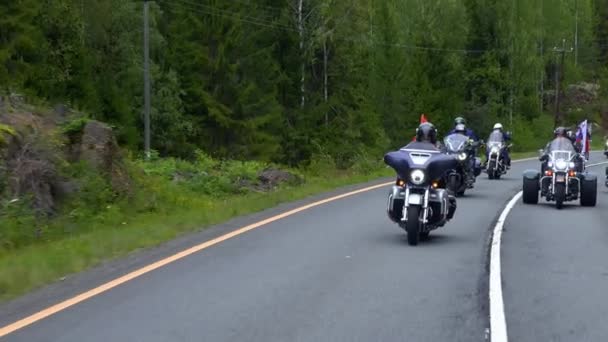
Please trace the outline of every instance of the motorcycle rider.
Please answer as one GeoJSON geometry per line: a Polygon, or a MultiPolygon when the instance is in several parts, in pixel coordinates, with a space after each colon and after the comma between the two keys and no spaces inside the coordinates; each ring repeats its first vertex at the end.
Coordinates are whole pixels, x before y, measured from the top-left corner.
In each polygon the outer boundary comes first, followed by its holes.
{"type": "MultiPolygon", "coordinates": [[[[492,133],[493,132],[498,132],[502,134],[503,136],[503,140],[505,143],[509,141],[510,141],[511,137],[509,133],[504,132],[503,126],[502,124],[497,122],[493,127],[492,133]]],[[[511,161],[508,148],[505,147],[502,151],[502,157],[507,170],[510,169],[511,163],[511,161]]],[[[487,166],[487,162],[489,158],[489,150],[486,149],[485,154],[486,159],[485,160],[483,167],[485,168],[487,166]]]]}
{"type": "MultiPolygon", "coordinates": [[[[411,142],[404,147],[400,148],[403,150],[409,149],[418,150],[435,151],[440,152],[441,150],[437,146],[438,143],[437,138],[437,130],[435,126],[429,121],[425,121],[419,125],[419,126],[416,130],[416,135],[415,140],[411,142]]],[[[447,189],[449,196],[449,210],[452,216],[456,208],[456,199],[453,192],[449,189],[447,189]]]]}
{"type": "Polygon", "coordinates": [[[414,149],[423,150],[440,151],[437,147],[437,130],[433,124],[427,121],[420,124],[416,131],[415,140],[411,142],[401,149],[414,149]]]}
{"type": "MultiPolygon", "coordinates": [[[[477,146],[475,146],[473,150],[473,158],[469,159],[469,164],[465,171],[467,174],[467,187],[472,188],[475,182],[476,178],[475,168],[480,164],[476,165],[476,160],[477,146]]],[[[456,124],[454,128],[447,136],[454,134],[460,134],[471,139],[472,139],[468,133],[473,132],[466,128],[466,124],[460,123],[456,124]]],[[[445,154],[445,147],[443,150],[445,154]]]]}
{"type": "Polygon", "coordinates": [[[584,168],[583,165],[583,156],[580,155],[580,150],[577,149],[570,139],[567,134],[567,129],[563,127],[557,127],[554,131],[554,139],[547,144],[544,149],[543,154],[539,159],[542,162],[541,167],[541,172],[543,175],[547,168],[548,159],[551,152],[550,147],[552,143],[559,139],[563,139],[563,141],[572,146],[572,148],[576,154],[575,154],[574,158],[575,166],[577,172],[582,172],[584,168]]]}
{"type": "Polygon", "coordinates": [[[475,141],[479,141],[479,139],[472,129],[466,127],[466,120],[462,117],[456,117],[454,121],[454,128],[446,134],[448,135],[456,133],[456,127],[460,124],[465,125],[466,133],[464,134],[475,141]]]}

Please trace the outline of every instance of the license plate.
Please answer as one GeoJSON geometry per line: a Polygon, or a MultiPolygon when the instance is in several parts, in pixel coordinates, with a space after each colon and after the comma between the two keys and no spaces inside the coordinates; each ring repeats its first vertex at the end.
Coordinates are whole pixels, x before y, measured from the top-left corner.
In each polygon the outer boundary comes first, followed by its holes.
{"type": "Polygon", "coordinates": [[[422,203],[422,196],[419,194],[415,194],[415,193],[409,195],[408,203],[410,204],[417,205],[421,205],[422,203]]]}
{"type": "Polygon", "coordinates": [[[565,175],[556,175],[556,182],[565,182],[565,175]]]}

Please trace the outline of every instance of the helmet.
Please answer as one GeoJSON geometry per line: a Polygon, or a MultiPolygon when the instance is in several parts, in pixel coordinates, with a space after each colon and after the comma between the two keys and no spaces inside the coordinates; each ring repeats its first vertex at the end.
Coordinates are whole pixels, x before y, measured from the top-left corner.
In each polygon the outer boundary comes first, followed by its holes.
{"type": "Polygon", "coordinates": [[[571,129],[569,128],[565,130],[565,133],[567,137],[571,139],[574,138],[575,138],[575,132],[571,129]]]}
{"type": "Polygon", "coordinates": [[[454,125],[463,124],[467,125],[466,124],[466,120],[462,117],[456,117],[454,121],[454,125]]]}
{"type": "Polygon", "coordinates": [[[463,124],[457,124],[455,127],[455,132],[458,133],[465,134],[466,136],[466,126],[463,124]]]}
{"type": "Polygon", "coordinates": [[[420,124],[416,131],[416,141],[419,142],[429,142],[433,144],[435,144],[437,140],[437,131],[435,127],[432,123],[428,122],[427,122],[420,124]]]}
{"type": "Polygon", "coordinates": [[[554,137],[565,137],[566,135],[566,129],[563,127],[557,127],[554,131],[554,137]]]}
{"type": "Polygon", "coordinates": [[[500,123],[496,123],[493,127],[494,130],[498,129],[502,131],[503,129],[503,125],[500,123]]]}

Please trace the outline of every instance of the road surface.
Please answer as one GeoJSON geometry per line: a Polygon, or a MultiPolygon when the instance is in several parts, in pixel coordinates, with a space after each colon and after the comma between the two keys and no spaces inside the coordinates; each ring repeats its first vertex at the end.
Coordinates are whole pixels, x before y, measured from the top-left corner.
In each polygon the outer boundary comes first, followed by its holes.
{"type": "MultiPolygon", "coordinates": [[[[502,268],[505,311],[510,341],[608,341],[608,215],[608,191],[604,184],[604,164],[593,169],[598,173],[598,200],[596,208],[579,207],[578,202],[568,202],[561,211],[541,200],[538,205],[525,205],[520,202],[509,215],[508,225],[503,236],[502,257],[502,268]]],[[[598,162],[605,162],[606,158],[598,153],[591,158],[598,162]]]]}
{"type": "MultiPolygon", "coordinates": [[[[511,197],[521,189],[521,174],[525,168],[538,168],[538,161],[516,163],[503,180],[489,181],[483,173],[473,190],[459,200],[455,219],[432,234],[430,240],[413,247],[407,245],[406,234],[387,219],[385,211],[387,188],[378,189],[325,204],[252,230],[158,269],[7,335],[1,341],[61,341],[68,342],[147,341],[483,341],[488,339],[488,261],[491,232],[498,216],[511,197]]],[[[607,340],[608,325],[602,324],[608,316],[608,297],[604,293],[608,287],[608,194],[600,181],[597,208],[584,208],[571,204],[561,211],[547,205],[529,206],[517,205],[508,217],[503,238],[503,279],[507,327],[511,341],[607,340]]],[[[62,300],[87,288],[83,285],[50,297],[54,292],[23,299],[0,308],[0,327],[19,318],[22,311],[32,313],[55,300],[62,300]]],[[[221,234],[226,227],[209,229],[205,234],[221,234]]]]}

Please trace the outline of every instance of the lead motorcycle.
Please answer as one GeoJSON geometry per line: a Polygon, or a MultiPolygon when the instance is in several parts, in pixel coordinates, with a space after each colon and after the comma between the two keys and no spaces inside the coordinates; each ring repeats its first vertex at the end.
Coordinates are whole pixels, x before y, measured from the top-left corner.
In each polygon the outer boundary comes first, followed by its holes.
{"type": "Polygon", "coordinates": [[[481,172],[481,163],[475,152],[479,144],[463,134],[456,133],[448,135],[444,139],[444,152],[456,158],[458,163],[456,167],[449,171],[448,178],[448,187],[458,196],[463,196],[466,190],[473,188],[476,178],[481,172]]]}
{"type": "Polygon", "coordinates": [[[608,137],[605,142],[604,150],[604,154],[608,159],[608,137]]]}
{"type": "Polygon", "coordinates": [[[585,206],[592,207],[596,205],[597,191],[597,178],[594,174],[584,171],[584,165],[581,169],[577,170],[575,159],[577,153],[571,144],[565,144],[558,139],[551,143],[550,152],[546,164],[541,171],[528,170],[524,172],[523,189],[523,202],[527,204],[538,204],[539,194],[548,201],[555,201],[556,209],[562,209],[564,202],[580,199],[581,206],[585,206]]]}
{"type": "Polygon", "coordinates": [[[506,168],[504,161],[504,151],[512,146],[511,144],[506,145],[504,139],[502,132],[494,131],[489,135],[486,145],[487,155],[488,156],[486,170],[489,179],[499,179],[502,175],[507,173],[506,168]]]}
{"type": "Polygon", "coordinates": [[[402,150],[387,153],[384,157],[384,162],[395,170],[397,174],[396,182],[389,193],[387,213],[390,220],[406,231],[409,245],[417,245],[420,238],[427,239],[431,231],[443,226],[453,218],[456,208],[456,199],[446,188],[446,173],[457,166],[457,161],[454,157],[444,154],[439,151],[429,150],[401,149],[402,150]]]}

